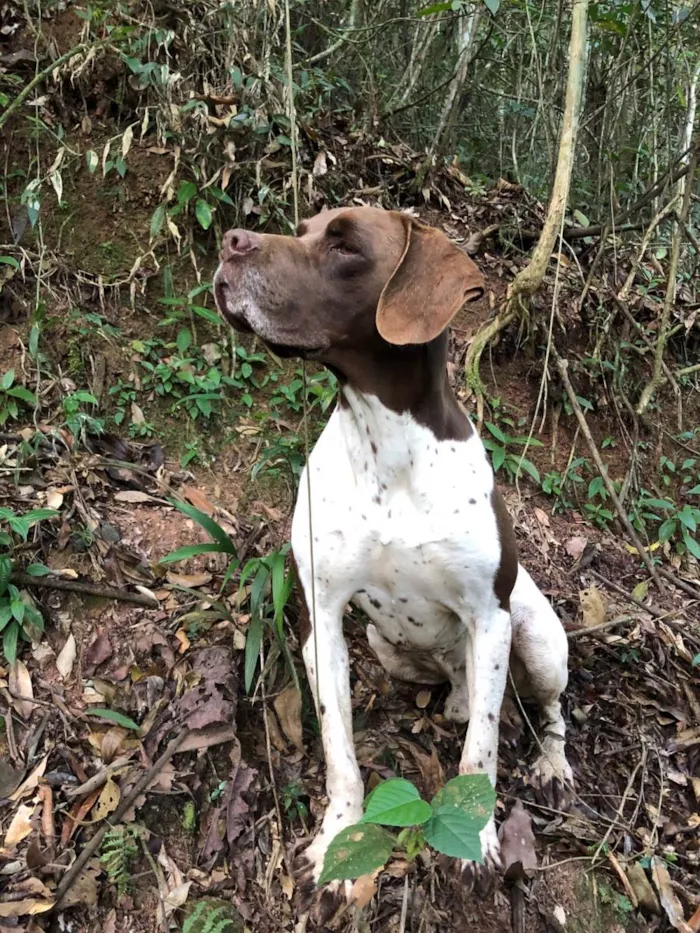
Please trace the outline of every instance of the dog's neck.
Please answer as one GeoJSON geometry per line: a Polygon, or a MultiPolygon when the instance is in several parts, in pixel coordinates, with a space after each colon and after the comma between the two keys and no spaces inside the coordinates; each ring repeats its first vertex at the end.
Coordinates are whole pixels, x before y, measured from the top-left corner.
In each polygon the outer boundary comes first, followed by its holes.
{"type": "MultiPolygon", "coordinates": [[[[361,350],[349,349],[329,353],[323,361],[338,375],[341,385],[340,406],[352,419],[359,420],[366,429],[365,421],[374,417],[370,413],[377,405],[364,405],[359,401],[363,398],[377,400],[383,408],[393,413],[410,415],[414,421],[428,429],[438,441],[453,440],[466,440],[472,433],[472,427],[449,385],[446,369],[448,344],[448,336],[446,331],[428,344],[398,347],[392,346],[381,340],[361,350]]],[[[382,439],[380,434],[374,438],[375,445],[381,443],[382,439]]]]}

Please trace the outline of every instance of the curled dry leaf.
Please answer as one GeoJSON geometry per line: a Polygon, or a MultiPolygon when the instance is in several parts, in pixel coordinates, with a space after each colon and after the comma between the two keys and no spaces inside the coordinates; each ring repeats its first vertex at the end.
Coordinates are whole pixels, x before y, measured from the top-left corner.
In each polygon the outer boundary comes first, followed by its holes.
{"type": "Polygon", "coordinates": [[[601,624],[605,621],[606,613],[606,605],[604,597],[600,590],[594,585],[580,591],[579,595],[584,625],[588,627],[596,626],[601,624]]]}
{"type": "Polygon", "coordinates": [[[101,740],[100,747],[100,751],[102,759],[105,764],[111,763],[116,753],[121,748],[122,744],[129,734],[127,730],[119,726],[112,726],[104,735],[101,740]]]}
{"type": "Polygon", "coordinates": [[[359,877],[353,884],[350,895],[350,899],[354,906],[360,909],[365,908],[369,903],[376,892],[377,888],[375,879],[376,873],[373,875],[364,875],[359,877]]]}
{"type": "Polygon", "coordinates": [[[181,490],[183,495],[188,502],[198,510],[211,517],[215,515],[217,510],[215,505],[210,502],[204,492],[194,487],[187,486],[183,486],[181,490]]]}
{"type": "Polygon", "coordinates": [[[430,701],[431,697],[431,691],[426,689],[419,691],[416,697],[416,706],[420,709],[425,709],[428,705],[430,701]]]}
{"type": "Polygon", "coordinates": [[[302,700],[300,691],[294,684],[290,684],[286,689],[281,692],[274,702],[274,706],[283,732],[296,748],[303,750],[303,743],[301,717],[301,710],[302,700]]]}
{"type": "Polygon", "coordinates": [[[17,809],[10,824],[5,837],[2,850],[0,852],[4,856],[9,856],[12,850],[16,846],[31,833],[33,828],[32,819],[36,809],[36,804],[28,805],[21,804],[17,809]]]}
{"type": "Polygon", "coordinates": [[[40,779],[44,774],[49,756],[47,754],[38,764],[22,784],[10,795],[9,799],[13,801],[17,801],[30,792],[35,790],[38,785],[40,779]]]}
{"type": "Polygon", "coordinates": [[[506,880],[515,881],[530,877],[532,873],[537,867],[538,862],[535,847],[535,841],[530,813],[525,808],[519,799],[512,808],[508,817],[501,826],[498,833],[501,844],[501,854],[506,880]]]}
{"type": "Polygon", "coordinates": [[[34,707],[33,698],[33,690],[30,673],[22,661],[17,660],[10,666],[9,677],[9,690],[13,700],[13,706],[20,717],[25,720],[29,718],[34,707]]]}
{"type": "Polygon", "coordinates": [[[183,654],[191,647],[191,643],[184,629],[179,629],[175,635],[180,644],[178,649],[178,653],[183,654]]]}
{"type": "Polygon", "coordinates": [[[61,848],[65,848],[72,835],[75,830],[85,819],[87,815],[97,800],[100,794],[100,790],[96,790],[84,798],[74,803],[64,821],[61,833],[61,848]]]}
{"type": "Polygon", "coordinates": [[[75,662],[77,651],[77,646],[73,634],[70,634],[56,660],[56,667],[61,677],[65,680],[70,676],[75,662]]]}
{"type": "Polygon", "coordinates": [[[660,898],[661,904],[672,926],[680,933],[692,933],[692,929],[685,920],[682,906],[673,888],[668,870],[664,861],[657,856],[653,856],[651,860],[652,876],[660,898]]]}

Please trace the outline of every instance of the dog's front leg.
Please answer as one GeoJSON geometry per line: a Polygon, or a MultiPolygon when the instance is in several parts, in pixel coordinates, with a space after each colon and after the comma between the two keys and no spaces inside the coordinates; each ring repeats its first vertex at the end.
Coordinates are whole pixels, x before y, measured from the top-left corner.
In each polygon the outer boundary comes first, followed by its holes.
{"type": "MultiPolygon", "coordinates": [[[[461,774],[486,773],[494,786],[496,785],[499,717],[505,689],[508,669],[511,635],[511,614],[501,608],[495,603],[470,623],[467,641],[467,669],[470,703],[470,720],[459,769],[461,774]]],[[[482,875],[482,880],[489,882],[500,864],[500,850],[493,816],[481,833],[483,865],[481,870],[471,862],[464,866],[470,876],[482,875]]]]}
{"type": "MultiPolygon", "coordinates": [[[[302,904],[308,904],[322,870],[326,849],[337,833],[361,819],[364,789],[354,749],[349,671],[349,657],[342,629],[343,604],[317,604],[315,613],[307,611],[311,601],[307,595],[306,604],[307,610],[303,635],[303,657],[320,724],[326,769],[326,789],[328,803],[321,829],[311,844],[300,857],[295,868],[302,904]]],[[[330,914],[345,893],[337,884],[324,891],[319,907],[322,915],[330,914]]],[[[305,596],[311,589],[302,584],[305,596]]]]}

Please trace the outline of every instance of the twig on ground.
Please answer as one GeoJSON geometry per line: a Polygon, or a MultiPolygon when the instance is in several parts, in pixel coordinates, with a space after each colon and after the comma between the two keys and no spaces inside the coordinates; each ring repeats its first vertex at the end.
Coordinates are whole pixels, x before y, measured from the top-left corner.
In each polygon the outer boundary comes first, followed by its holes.
{"type": "Polygon", "coordinates": [[[103,824],[83,849],[63,878],[57,889],[54,908],[60,907],[61,903],[67,892],[77,879],[86,864],[99,847],[106,831],[112,826],[119,822],[123,816],[147,787],[155,775],[157,775],[174,755],[191,731],[185,728],[176,738],[171,741],[161,756],[140,778],[127,796],[123,798],[112,815],[110,821],[103,824]]]}
{"type": "Polygon", "coordinates": [[[665,568],[659,567],[658,572],[666,579],[694,599],[700,599],[700,588],[696,587],[673,574],[665,568]]]}
{"type": "Polygon", "coordinates": [[[582,626],[581,628],[567,632],[567,637],[571,639],[594,634],[631,622],[637,621],[637,616],[623,616],[613,620],[592,626],[582,626]]]}
{"type": "Polygon", "coordinates": [[[69,580],[51,576],[37,577],[16,571],[12,576],[11,580],[15,585],[67,591],[90,596],[117,600],[132,603],[147,608],[158,608],[159,603],[148,596],[105,585],[69,580]]]}
{"type": "Polygon", "coordinates": [[[631,603],[642,609],[655,618],[659,618],[669,614],[658,607],[654,605],[650,605],[646,604],[641,600],[635,597],[618,584],[610,580],[591,568],[587,568],[587,572],[604,584],[623,596],[631,603]]]}
{"type": "Polygon", "coordinates": [[[656,586],[661,593],[665,593],[665,588],[657,571],[638,535],[628,518],[621,503],[603,462],[573,388],[568,373],[568,360],[561,359],[554,349],[558,367],[566,391],[577,419],[607,491],[616,509],[620,520],[637,550],[656,586]]]}
{"type": "Polygon", "coordinates": [[[115,760],[105,767],[79,786],[65,789],[64,793],[69,799],[86,796],[104,785],[114,772],[132,763],[132,756],[124,756],[115,760]]]}

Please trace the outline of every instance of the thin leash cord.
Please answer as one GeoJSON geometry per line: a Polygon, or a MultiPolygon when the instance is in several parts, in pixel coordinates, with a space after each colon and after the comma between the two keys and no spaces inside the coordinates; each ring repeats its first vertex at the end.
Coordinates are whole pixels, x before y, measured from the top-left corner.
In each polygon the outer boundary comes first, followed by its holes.
{"type": "MultiPolygon", "coordinates": [[[[314,642],[314,658],[316,678],[316,707],[320,718],[321,712],[319,682],[320,676],[316,622],[316,590],[312,511],[309,424],[308,389],[306,361],[302,360],[304,444],[305,450],[308,515],[308,531],[311,574],[311,604],[309,608],[314,642]]],[[[289,0],[285,0],[286,77],[287,87],[287,104],[290,129],[292,172],[292,190],[295,231],[299,223],[299,205],[298,182],[297,145],[298,140],[293,78],[293,58],[289,0]]],[[[299,581],[304,598],[303,584],[299,581]]]]}

